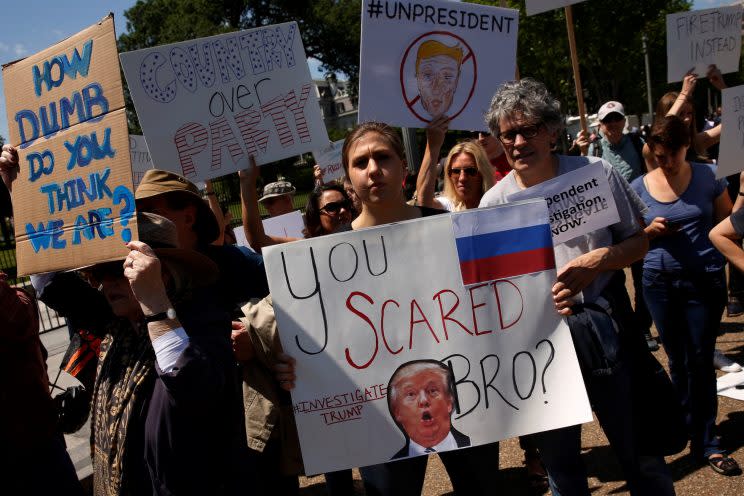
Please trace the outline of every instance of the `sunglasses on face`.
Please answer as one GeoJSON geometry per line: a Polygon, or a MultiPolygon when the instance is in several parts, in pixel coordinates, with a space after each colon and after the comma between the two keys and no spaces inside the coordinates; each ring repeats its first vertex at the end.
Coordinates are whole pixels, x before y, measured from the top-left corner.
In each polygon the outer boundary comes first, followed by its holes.
{"type": "Polygon", "coordinates": [[[347,210],[347,211],[351,209],[351,203],[348,201],[337,201],[333,202],[330,202],[319,209],[326,213],[331,214],[335,214],[339,212],[342,208],[347,210]]]}
{"type": "Polygon", "coordinates": [[[99,286],[107,279],[116,279],[124,277],[124,269],[122,261],[116,261],[100,264],[83,271],[85,277],[91,285],[95,287],[99,286]]]}
{"type": "Polygon", "coordinates": [[[462,171],[468,177],[475,177],[479,172],[476,167],[466,167],[464,168],[451,168],[449,171],[449,175],[452,176],[459,177],[462,171]]]}
{"type": "Polygon", "coordinates": [[[506,145],[512,145],[515,141],[518,134],[526,140],[536,137],[542,126],[542,124],[537,124],[535,125],[530,125],[511,129],[499,133],[498,137],[501,142],[506,145]]]}

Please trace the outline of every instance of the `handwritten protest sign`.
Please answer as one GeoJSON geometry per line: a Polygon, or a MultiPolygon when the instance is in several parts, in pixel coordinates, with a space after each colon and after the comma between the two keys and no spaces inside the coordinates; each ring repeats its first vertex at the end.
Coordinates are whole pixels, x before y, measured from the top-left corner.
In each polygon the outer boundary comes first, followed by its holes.
{"type": "Polygon", "coordinates": [[[621,221],[602,163],[598,160],[595,162],[509,196],[508,201],[515,201],[534,198],[545,198],[550,212],[550,223],[554,246],[574,238],[621,221]]]}
{"type": "MultiPolygon", "coordinates": [[[[302,214],[299,210],[295,210],[286,214],[267,218],[262,221],[264,231],[266,235],[288,238],[304,238],[303,231],[305,227],[304,220],[302,214]]],[[[240,226],[233,229],[237,244],[241,246],[252,248],[247,240],[243,227],[240,226]]]]}
{"type": "Polygon", "coordinates": [[[22,275],[77,267],[125,256],[127,251],[123,243],[137,237],[136,221],[124,100],[117,58],[113,16],[109,15],[97,24],[32,56],[2,66],[11,143],[19,146],[20,173],[13,192],[18,271],[22,275]]]}
{"type": "Polygon", "coordinates": [[[361,44],[359,122],[375,120],[406,127],[425,127],[432,117],[444,113],[452,118],[449,130],[486,130],[483,117],[495,89],[503,82],[515,78],[518,11],[466,3],[457,3],[439,0],[423,2],[419,1],[365,0],[362,4],[362,37],[361,44]]]}
{"type": "Polygon", "coordinates": [[[526,14],[529,16],[545,12],[551,10],[565,7],[574,4],[582,2],[586,0],[526,0],[526,14]]]}
{"type": "Polygon", "coordinates": [[[691,71],[704,78],[710,64],[716,64],[723,73],[738,72],[741,47],[742,4],[738,4],[733,6],[671,14],[666,16],[667,38],[668,83],[681,81],[687,73],[691,71]]]}
{"type": "Polygon", "coordinates": [[[297,381],[292,396],[306,473],[317,473],[372,464],[409,456],[412,441],[422,446],[438,441],[424,432],[437,430],[439,438],[452,432],[457,447],[474,446],[523,434],[591,421],[591,414],[568,328],[554,309],[550,289],[556,278],[545,203],[543,200],[427,218],[263,248],[282,347],[297,360],[297,381]],[[470,246],[507,247],[502,243],[471,243],[469,238],[480,235],[502,239],[531,239],[547,245],[531,269],[520,270],[514,260],[519,257],[528,264],[535,258],[524,252],[524,245],[511,244],[512,251],[499,253],[502,263],[486,263],[489,269],[502,271],[500,277],[463,287],[462,278],[480,263],[468,255],[470,246]],[[406,409],[402,398],[425,393],[408,389],[401,373],[432,368],[440,377],[451,376],[453,387],[436,385],[446,408],[422,411],[406,409]],[[478,225],[488,226],[490,232],[480,232],[478,225]]]}
{"type": "Polygon", "coordinates": [[[326,145],[328,140],[297,24],[286,23],[155,47],[121,54],[122,65],[144,134],[154,163],[159,168],[173,171],[195,181],[213,178],[237,171],[239,160],[253,154],[259,165],[308,152],[326,145]]]}
{"type": "Polygon", "coordinates": [[[744,132],[744,85],[735,87],[723,89],[722,94],[721,136],[716,177],[719,178],[738,173],[744,169],[744,132]]]}
{"type": "Polygon", "coordinates": [[[345,174],[342,166],[341,151],[343,146],[344,140],[341,140],[331,143],[321,150],[312,152],[316,162],[320,167],[323,174],[323,181],[326,183],[343,178],[345,174]]]}
{"type": "Polygon", "coordinates": [[[136,189],[143,177],[146,171],[154,168],[144,136],[138,135],[129,135],[130,145],[130,153],[132,169],[133,185],[134,189],[136,189]]]}

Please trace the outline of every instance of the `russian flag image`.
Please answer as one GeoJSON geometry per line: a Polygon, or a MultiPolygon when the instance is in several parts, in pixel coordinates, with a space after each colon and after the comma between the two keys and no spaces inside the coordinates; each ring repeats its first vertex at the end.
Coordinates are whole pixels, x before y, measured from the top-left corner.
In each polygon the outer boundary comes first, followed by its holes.
{"type": "Polygon", "coordinates": [[[454,233],[463,282],[464,286],[548,270],[556,268],[547,205],[543,199],[515,203],[493,208],[469,210],[452,215],[454,233]]]}

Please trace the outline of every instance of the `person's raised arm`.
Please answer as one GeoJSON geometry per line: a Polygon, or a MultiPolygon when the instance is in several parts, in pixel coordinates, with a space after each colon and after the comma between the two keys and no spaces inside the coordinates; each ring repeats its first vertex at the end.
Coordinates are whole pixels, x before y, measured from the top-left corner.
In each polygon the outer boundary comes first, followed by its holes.
{"type": "Polygon", "coordinates": [[[704,131],[702,131],[696,134],[694,139],[695,141],[694,145],[696,150],[700,150],[702,151],[706,150],[720,141],[721,129],[721,123],[712,128],[704,131]]]}
{"type": "Polygon", "coordinates": [[[264,230],[258,207],[258,197],[256,189],[256,184],[260,171],[253,156],[249,156],[247,167],[239,171],[241,199],[242,222],[247,241],[254,250],[259,253],[264,246],[268,246],[296,240],[298,238],[289,238],[268,236],[264,230]]]}
{"type": "Polygon", "coordinates": [[[719,68],[715,64],[711,64],[708,68],[706,76],[711,84],[720,91],[728,87],[724,80],[721,72],[719,68]]]}
{"type": "Polygon", "coordinates": [[[221,207],[218,200],[211,180],[205,180],[206,188],[206,193],[208,204],[220,227],[220,234],[212,244],[215,245],[224,245],[224,235],[225,231],[224,218],[221,207]]]}
{"type": "Polygon", "coordinates": [[[570,306],[574,303],[569,299],[590,285],[601,272],[622,269],[642,258],[648,250],[648,240],[645,232],[641,229],[632,236],[612,246],[595,249],[572,260],[558,271],[557,279],[552,289],[555,306],[559,313],[568,316],[571,312],[570,306]]]}
{"type": "Polygon", "coordinates": [[[667,113],[666,116],[679,116],[680,113],[689,96],[691,98],[697,82],[697,75],[693,73],[687,73],[683,80],[682,89],[679,93],[677,98],[672,106],[667,113]]]}
{"type": "Polygon", "coordinates": [[[435,201],[435,186],[437,181],[438,171],[437,162],[440,155],[441,149],[450,119],[444,115],[440,115],[432,120],[426,128],[426,147],[417,179],[416,185],[418,205],[433,208],[443,209],[441,205],[435,201]]]}

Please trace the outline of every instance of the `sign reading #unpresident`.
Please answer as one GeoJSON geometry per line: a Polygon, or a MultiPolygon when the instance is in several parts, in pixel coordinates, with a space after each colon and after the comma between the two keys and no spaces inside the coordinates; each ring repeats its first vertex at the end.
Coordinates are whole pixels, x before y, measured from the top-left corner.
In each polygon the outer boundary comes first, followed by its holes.
{"type": "Polygon", "coordinates": [[[20,275],[74,268],[124,257],[127,252],[124,243],[137,237],[136,221],[123,93],[116,53],[116,42],[113,17],[109,15],[97,24],[32,56],[3,66],[10,141],[19,147],[20,175],[14,185],[13,197],[18,268],[20,275]]]}
{"type": "Polygon", "coordinates": [[[343,146],[344,140],[341,140],[331,143],[321,150],[312,151],[317,164],[321,169],[323,176],[323,182],[328,183],[334,180],[343,178],[345,175],[342,164],[341,157],[341,151],[343,146]]]}
{"type": "Polygon", "coordinates": [[[555,9],[562,8],[567,6],[585,1],[586,0],[526,0],[526,12],[528,16],[534,15],[555,9]]]}
{"type": "Polygon", "coordinates": [[[669,83],[681,81],[688,72],[693,72],[704,78],[710,64],[716,64],[722,73],[738,72],[741,50],[742,4],[732,6],[670,14],[666,16],[668,80],[669,83]]]}
{"type": "Polygon", "coordinates": [[[359,90],[359,121],[379,121],[398,126],[424,128],[436,115],[445,114],[451,118],[449,130],[486,130],[482,115],[487,111],[495,88],[505,81],[515,79],[518,11],[468,3],[461,3],[439,0],[424,1],[410,0],[363,0],[362,5],[362,29],[359,90]]]}
{"type": "Polygon", "coordinates": [[[545,204],[543,200],[432,217],[263,248],[281,342],[285,352],[296,358],[296,385],[292,396],[306,473],[317,473],[368,465],[419,454],[424,448],[437,446],[437,451],[479,445],[514,436],[591,421],[591,414],[568,328],[554,309],[550,289],[555,280],[554,264],[545,204]],[[481,234],[475,227],[486,224],[498,231],[485,236],[509,237],[511,229],[524,230],[533,241],[546,236],[550,255],[532,262],[532,253],[519,243],[509,249],[496,242],[497,255],[478,261],[469,248],[483,249],[484,243],[468,244],[468,238],[481,234]],[[462,286],[465,272],[477,276],[486,272],[470,269],[476,265],[502,277],[462,286]],[[467,222],[466,216],[485,214],[491,222],[467,222]],[[530,269],[514,271],[516,259],[530,269]],[[465,225],[456,239],[457,225],[465,225]],[[534,221],[542,214],[541,226],[534,221]],[[452,377],[450,388],[445,378],[452,377]]]}
{"type": "Polygon", "coordinates": [[[291,22],[155,47],[121,54],[121,62],[154,165],[183,175],[194,182],[228,174],[237,170],[239,160],[253,154],[260,165],[310,151],[326,145],[328,140],[297,24],[291,22]]]}
{"type": "Polygon", "coordinates": [[[744,162],[742,158],[744,154],[744,85],[722,90],[722,117],[721,136],[718,161],[718,166],[716,170],[716,177],[719,178],[738,173],[744,169],[744,162]]]}
{"type": "Polygon", "coordinates": [[[621,221],[603,166],[600,160],[590,164],[509,196],[508,201],[515,201],[534,198],[545,198],[550,212],[550,222],[554,246],[574,238],[621,221]]]}

